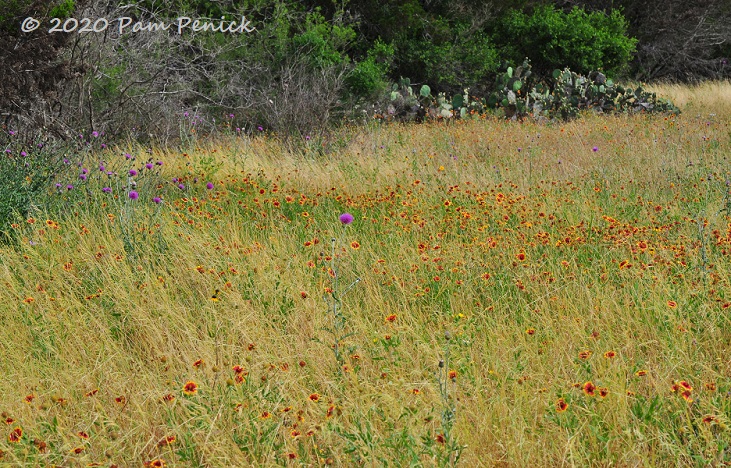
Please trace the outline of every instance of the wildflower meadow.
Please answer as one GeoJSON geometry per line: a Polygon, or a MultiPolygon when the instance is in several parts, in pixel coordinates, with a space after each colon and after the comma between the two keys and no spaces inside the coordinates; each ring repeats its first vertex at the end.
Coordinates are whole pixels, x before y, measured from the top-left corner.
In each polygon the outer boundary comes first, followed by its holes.
{"type": "MultiPolygon", "coordinates": [[[[245,136],[233,130],[209,137],[190,131],[179,149],[104,143],[104,135],[80,135],[79,150],[60,155],[40,202],[34,198],[27,213],[12,218],[0,249],[0,412],[0,463],[12,466],[560,466],[720,466],[731,464],[731,166],[731,84],[709,84],[697,87],[656,87],[682,109],[680,115],[583,115],[571,121],[511,121],[491,116],[408,125],[373,122],[363,127],[345,127],[292,145],[263,130],[245,136]]],[[[43,143],[18,141],[7,148],[6,161],[31,161],[43,143]]]]}

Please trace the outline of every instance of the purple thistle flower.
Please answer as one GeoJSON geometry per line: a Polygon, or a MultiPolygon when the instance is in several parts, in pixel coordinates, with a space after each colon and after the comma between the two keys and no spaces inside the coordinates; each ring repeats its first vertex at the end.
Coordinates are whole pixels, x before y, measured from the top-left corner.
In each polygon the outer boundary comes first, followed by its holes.
{"type": "Polygon", "coordinates": [[[592,149],[593,152],[596,152],[600,149],[596,146],[594,146],[592,149]]]}
{"type": "Polygon", "coordinates": [[[99,133],[97,131],[93,131],[92,134],[93,137],[95,138],[99,136],[99,133]]]}
{"type": "Polygon", "coordinates": [[[137,192],[135,191],[130,191],[128,196],[129,196],[130,199],[134,200],[138,199],[139,196],[137,192]]]}
{"type": "Polygon", "coordinates": [[[13,152],[9,149],[6,149],[5,152],[9,154],[13,152]]]}
{"type": "Polygon", "coordinates": [[[106,149],[107,147],[107,145],[105,144],[101,144],[101,149],[106,149]]]}
{"type": "Polygon", "coordinates": [[[257,128],[260,132],[264,130],[262,126],[258,126],[257,128]]]}
{"type": "Polygon", "coordinates": [[[129,153],[125,153],[125,155],[124,155],[127,160],[128,158],[128,160],[132,158],[132,157],[129,153]]]}
{"type": "Polygon", "coordinates": [[[154,203],[158,204],[162,202],[161,198],[157,197],[154,197],[153,200],[154,203]]]}
{"type": "Polygon", "coordinates": [[[12,136],[16,135],[16,132],[12,130],[11,131],[10,129],[9,134],[12,136]]]}
{"type": "Polygon", "coordinates": [[[104,193],[111,193],[112,190],[111,187],[106,187],[102,188],[102,190],[104,193]]]}
{"type": "Polygon", "coordinates": [[[73,185],[70,184],[66,187],[68,191],[73,190],[74,186],[73,188],[73,185]]]}
{"type": "Polygon", "coordinates": [[[134,169],[130,169],[129,171],[129,175],[131,176],[135,176],[137,175],[137,171],[134,169]]]}
{"type": "Polygon", "coordinates": [[[87,180],[87,176],[84,174],[80,174],[79,177],[82,181],[86,181],[87,180]]]}
{"type": "Polygon", "coordinates": [[[27,155],[28,154],[24,151],[20,151],[22,152],[20,153],[22,157],[26,157],[27,155]]]}
{"type": "Polygon", "coordinates": [[[55,186],[60,189],[62,186],[62,184],[58,183],[56,183],[55,186]]]}
{"type": "Polygon", "coordinates": [[[186,189],[185,188],[185,185],[181,183],[181,184],[178,185],[178,188],[182,190],[186,189]]]}
{"type": "Polygon", "coordinates": [[[102,172],[106,171],[105,170],[105,167],[102,165],[99,166],[99,171],[102,172]]]}
{"type": "Polygon", "coordinates": [[[353,222],[354,218],[352,214],[348,213],[344,213],[339,216],[339,218],[340,222],[345,225],[347,225],[353,222]]]}
{"type": "Polygon", "coordinates": [[[206,185],[206,187],[208,190],[212,190],[214,188],[214,184],[212,182],[208,182],[206,185]]]}
{"type": "Polygon", "coordinates": [[[158,161],[157,160],[156,165],[161,166],[163,165],[163,162],[162,161],[158,161]]]}
{"type": "Polygon", "coordinates": [[[145,166],[148,170],[153,168],[153,164],[151,163],[147,163],[145,166]]]}

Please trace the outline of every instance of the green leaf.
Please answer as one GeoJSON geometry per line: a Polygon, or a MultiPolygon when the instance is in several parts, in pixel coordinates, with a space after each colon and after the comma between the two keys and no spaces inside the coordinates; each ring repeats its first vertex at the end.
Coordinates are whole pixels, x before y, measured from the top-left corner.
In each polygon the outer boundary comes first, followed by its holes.
{"type": "Polygon", "coordinates": [[[452,104],[453,108],[457,108],[462,107],[464,103],[464,99],[462,95],[457,94],[453,97],[452,102],[452,104]]]}
{"type": "Polygon", "coordinates": [[[420,95],[423,97],[429,97],[431,93],[431,90],[429,86],[427,85],[423,85],[420,90],[420,95]]]}

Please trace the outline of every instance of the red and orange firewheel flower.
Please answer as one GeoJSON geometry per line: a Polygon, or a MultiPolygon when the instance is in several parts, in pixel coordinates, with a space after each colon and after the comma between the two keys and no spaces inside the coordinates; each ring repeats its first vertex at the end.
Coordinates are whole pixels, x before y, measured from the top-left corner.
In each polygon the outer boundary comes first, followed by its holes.
{"type": "Polygon", "coordinates": [[[19,427],[15,427],[8,437],[8,441],[11,443],[19,443],[21,439],[23,434],[23,430],[19,427]]]}
{"type": "Polygon", "coordinates": [[[187,381],[183,387],[183,393],[187,395],[192,395],[196,394],[198,390],[198,386],[195,382],[191,381],[187,381]]]}
{"type": "Polygon", "coordinates": [[[583,385],[583,391],[586,395],[591,397],[595,396],[596,387],[590,380],[583,385]]]}
{"type": "Polygon", "coordinates": [[[173,444],[176,440],[176,436],[174,435],[170,435],[165,437],[158,442],[158,447],[162,447],[167,446],[173,444]]]}
{"type": "Polygon", "coordinates": [[[693,403],[692,394],[693,388],[688,381],[680,381],[672,386],[671,390],[675,393],[679,393],[683,399],[685,399],[689,403],[693,403]]]}
{"type": "Polygon", "coordinates": [[[567,410],[569,405],[568,404],[563,398],[560,398],[556,403],[556,411],[559,412],[563,412],[567,410]]]}

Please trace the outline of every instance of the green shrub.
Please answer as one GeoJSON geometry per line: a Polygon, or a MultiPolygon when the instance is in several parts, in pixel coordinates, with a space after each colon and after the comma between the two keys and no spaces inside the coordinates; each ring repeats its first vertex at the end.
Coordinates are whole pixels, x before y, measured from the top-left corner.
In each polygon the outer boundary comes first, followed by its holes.
{"type": "Polygon", "coordinates": [[[57,5],[52,8],[49,13],[49,17],[54,18],[58,18],[62,19],[65,18],[69,18],[73,13],[76,6],[74,0],[63,0],[57,5]]]}
{"type": "Polygon", "coordinates": [[[620,11],[612,10],[609,14],[599,11],[588,13],[582,9],[575,7],[568,13],[557,10],[552,6],[543,6],[535,9],[530,15],[520,11],[511,10],[496,24],[494,40],[501,45],[499,49],[503,59],[515,63],[519,62],[525,57],[530,58],[536,74],[542,77],[548,76],[553,69],[567,67],[579,73],[586,74],[593,70],[603,70],[611,75],[617,75],[628,64],[636,47],[637,40],[627,36],[627,23],[620,11]]]}
{"type": "Polygon", "coordinates": [[[490,37],[479,31],[471,32],[467,24],[451,23],[444,19],[431,23],[422,31],[412,36],[400,38],[393,42],[396,48],[395,72],[402,76],[409,76],[414,82],[427,83],[436,90],[450,93],[458,93],[464,87],[476,88],[478,92],[484,92],[485,88],[480,86],[490,81],[499,66],[498,53],[490,37]]]}
{"type": "Polygon", "coordinates": [[[292,43],[295,50],[307,52],[312,65],[319,68],[346,63],[350,59],[345,52],[349,44],[355,40],[356,34],[352,27],[330,23],[318,12],[313,12],[306,15],[304,31],[294,37],[292,43]]]}
{"type": "Polygon", "coordinates": [[[26,220],[33,206],[43,206],[51,192],[51,182],[56,174],[63,168],[63,152],[36,137],[21,137],[14,131],[8,131],[0,134],[0,199],[0,243],[4,243],[11,239],[11,224],[20,219],[26,220]]]}
{"type": "Polygon", "coordinates": [[[377,40],[373,46],[368,52],[367,58],[357,63],[346,77],[345,82],[348,88],[348,92],[356,98],[374,99],[388,87],[388,82],[387,75],[391,66],[395,51],[392,46],[381,41],[377,40]]]}

